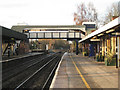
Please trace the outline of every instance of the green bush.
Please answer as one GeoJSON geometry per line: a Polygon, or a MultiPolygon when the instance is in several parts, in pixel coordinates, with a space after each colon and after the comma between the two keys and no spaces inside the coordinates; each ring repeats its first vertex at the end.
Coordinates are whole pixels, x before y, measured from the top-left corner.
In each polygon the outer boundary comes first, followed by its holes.
{"type": "Polygon", "coordinates": [[[111,56],[107,55],[107,57],[105,59],[105,65],[108,66],[115,66],[116,64],[116,59],[115,55],[111,56]]]}
{"type": "Polygon", "coordinates": [[[86,56],[86,52],[83,52],[83,56],[86,56]]]}
{"type": "Polygon", "coordinates": [[[104,56],[100,55],[98,55],[96,56],[97,62],[103,62],[104,60],[104,56]]]}
{"type": "Polygon", "coordinates": [[[88,49],[85,49],[83,53],[83,56],[88,56],[89,54],[89,53],[88,49]]]}

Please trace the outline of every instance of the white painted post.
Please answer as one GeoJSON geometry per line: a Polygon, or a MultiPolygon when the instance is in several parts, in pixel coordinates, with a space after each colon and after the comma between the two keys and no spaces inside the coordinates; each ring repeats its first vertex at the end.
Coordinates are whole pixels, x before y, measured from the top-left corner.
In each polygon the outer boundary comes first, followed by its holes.
{"type": "Polygon", "coordinates": [[[46,50],[48,50],[48,44],[46,44],[46,50]]]}
{"type": "MultiPolygon", "coordinates": [[[[0,25],[0,61],[2,61],[2,27],[0,25]]],[[[0,72],[1,70],[0,79],[0,90],[2,89],[2,63],[0,63],[0,72]]]]}
{"type": "Polygon", "coordinates": [[[117,44],[118,48],[118,66],[119,68],[119,64],[120,54],[120,37],[117,38],[117,42],[118,46],[117,44]]]}
{"type": "MultiPolygon", "coordinates": [[[[106,57],[107,51],[106,52],[107,47],[107,39],[105,39],[105,46],[104,51],[105,49],[104,53],[106,57]]],[[[104,41],[103,40],[103,42],[104,42],[104,41]]]]}

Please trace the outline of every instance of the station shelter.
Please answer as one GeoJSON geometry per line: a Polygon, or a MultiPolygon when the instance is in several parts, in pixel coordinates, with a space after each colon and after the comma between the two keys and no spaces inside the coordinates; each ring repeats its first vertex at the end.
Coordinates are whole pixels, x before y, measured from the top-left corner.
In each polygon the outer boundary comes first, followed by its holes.
{"type": "Polygon", "coordinates": [[[89,56],[93,56],[95,57],[97,61],[104,61],[107,66],[110,65],[116,65],[116,67],[119,67],[120,65],[119,66],[120,58],[120,15],[119,17],[113,20],[107,24],[95,31],[90,34],[89,34],[83,38],[83,39],[79,41],[82,45],[83,46],[82,49],[84,55],[89,56]]]}
{"type": "Polygon", "coordinates": [[[6,55],[5,56],[7,55],[10,56],[15,54],[15,50],[16,48],[19,49],[19,54],[23,54],[28,52],[29,51],[29,47],[27,43],[28,43],[27,35],[23,34],[24,33],[17,32],[11,29],[5,28],[7,27],[0,26],[1,38],[2,43],[1,46],[1,52],[2,56],[6,55]]]}

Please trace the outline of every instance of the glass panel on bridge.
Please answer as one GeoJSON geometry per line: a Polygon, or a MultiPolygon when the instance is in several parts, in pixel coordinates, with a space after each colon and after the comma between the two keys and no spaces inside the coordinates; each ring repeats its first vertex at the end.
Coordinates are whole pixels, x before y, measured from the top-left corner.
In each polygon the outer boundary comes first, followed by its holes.
{"type": "Polygon", "coordinates": [[[36,33],[30,33],[30,38],[36,38],[36,33]]]}
{"type": "Polygon", "coordinates": [[[67,38],[67,33],[63,32],[60,33],[60,38],[67,38]]]}
{"type": "Polygon", "coordinates": [[[59,38],[59,33],[58,32],[54,32],[53,34],[53,38],[59,38]]]}
{"type": "Polygon", "coordinates": [[[38,33],[38,38],[44,38],[44,33],[40,32],[42,33],[38,33]]]}
{"type": "Polygon", "coordinates": [[[51,32],[47,32],[46,34],[45,32],[45,38],[53,38],[51,36],[51,32]]]}
{"type": "Polygon", "coordinates": [[[71,33],[71,31],[68,36],[70,38],[74,38],[74,32],[71,33]]]}
{"type": "Polygon", "coordinates": [[[79,38],[80,37],[80,33],[75,33],[75,38],[79,38]]]}

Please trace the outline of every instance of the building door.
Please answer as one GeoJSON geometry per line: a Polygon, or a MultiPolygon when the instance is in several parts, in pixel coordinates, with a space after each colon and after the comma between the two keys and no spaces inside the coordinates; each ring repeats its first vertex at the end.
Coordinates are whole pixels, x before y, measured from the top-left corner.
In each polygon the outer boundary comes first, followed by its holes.
{"type": "Polygon", "coordinates": [[[90,52],[89,56],[95,56],[94,48],[94,44],[90,44],[90,49],[89,47],[90,52]]]}

